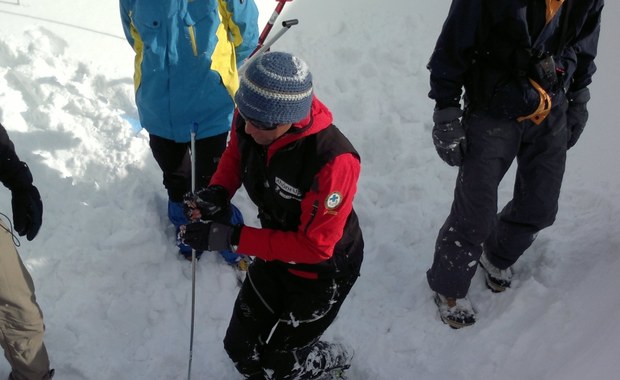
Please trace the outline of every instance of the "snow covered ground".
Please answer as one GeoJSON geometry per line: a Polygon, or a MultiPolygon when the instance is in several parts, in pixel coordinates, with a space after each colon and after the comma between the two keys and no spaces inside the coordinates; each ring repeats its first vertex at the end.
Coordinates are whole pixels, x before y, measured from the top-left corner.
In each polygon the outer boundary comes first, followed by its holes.
{"type": "MultiPolygon", "coordinates": [[[[317,94],[333,111],[336,122],[362,154],[363,171],[356,203],[366,240],[366,256],[361,277],[325,338],[347,341],[356,348],[351,380],[434,379],[613,379],[620,373],[620,306],[619,211],[620,182],[617,147],[620,135],[618,50],[612,39],[620,34],[620,3],[609,0],[605,8],[597,74],[592,85],[591,119],[581,141],[570,152],[557,223],[543,232],[516,267],[515,287],[502,294],[490,294],[478,272],[469,294],[480,314],[476,326],[455,331],[440,323],[424,276],[430,265],[436,233],[449,211],[456,171],[437,158],[430,138],[432,103],[428,98],[428,73],[425,67],[451,1],[447,0],[338,1],[296,0],[288,4],[281,19],[297,18],[301,21],[273,49],[290,51],[306,59],[314,74],[317,94]]],[[[44,201],[44,225],[35,241],[22,240],[21,254],[36,282],[38,299],[46,318],[48,348],[59,380],[185,379],[187,375],[191,293],[191,264],[178,260],[173,244],[173,230],[165,214],[166,199],[158,168],[150,153],[146,134],[137,130],[132,84],[133,53],[122,35],[117,2],[89,0],[0,0],[0,118],[16,145],[19,156],[29,164],[44,201]]],[[[197,305],[192,378],[215,380],[240,379],[221,345],[237,290],[234,274],[213,254],[198,262],[196,279],[197,305]]],[[[242,192],[236,199],[250,225],[257,225],[254,208],[242,192]]],[[[270,0],[257,0],[263,26],[277,2],[270,0]]],[[[0,191],[0,210],[10,216],[10,191],[0,191]]],[[[502,202],[510,198],[513,181],[510,175],[500,189],[502,202]]],[[[10,367],[0,359],[0,380],[7,377],[10,367]]]]}

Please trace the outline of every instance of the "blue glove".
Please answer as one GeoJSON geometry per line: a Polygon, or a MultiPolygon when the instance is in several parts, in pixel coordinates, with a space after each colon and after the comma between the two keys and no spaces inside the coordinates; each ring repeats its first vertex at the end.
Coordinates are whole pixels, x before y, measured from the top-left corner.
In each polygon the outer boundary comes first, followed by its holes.
{"type": "Polygon", "coordinates": [[[441,159],[451,166],[461,166],[466,150],[466,138],[465,131],[461,123],[460,119],[462,115],[462,110],[457,107],[449,107],[435,110],[433,116],[434,126],[432,132],[433,141],[437,152],[441,159]]]}

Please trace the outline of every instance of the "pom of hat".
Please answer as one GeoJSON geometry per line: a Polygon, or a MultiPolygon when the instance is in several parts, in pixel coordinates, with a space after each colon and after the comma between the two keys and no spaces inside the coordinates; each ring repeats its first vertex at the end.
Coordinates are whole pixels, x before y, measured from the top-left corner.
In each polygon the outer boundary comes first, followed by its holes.
{"type": "Polygon", "coordinates": [[[307,65],[303,60],[288,53],[280,52],[266,52],[252,61],[245,70],[240,79],[240,86],[234,98],[240,113],[248,118],[264,122],[276,124],[285,124],[298,122],[308,116],[311,108],[313,91],[312,82],[312,76],[307,65]]]}

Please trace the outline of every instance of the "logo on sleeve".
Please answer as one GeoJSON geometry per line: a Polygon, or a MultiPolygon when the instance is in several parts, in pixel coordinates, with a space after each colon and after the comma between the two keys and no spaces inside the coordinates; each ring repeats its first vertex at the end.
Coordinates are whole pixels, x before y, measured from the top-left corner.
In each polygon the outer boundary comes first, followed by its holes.
{"type": "Polygon", "coordinates": [[[342,200],[342,195],[338,192],[332,192],[332,193],[328,195],[325,201],[325,205],[326,209],[330,210],[334,210],[336,208],[341,204],[342,200]]]}

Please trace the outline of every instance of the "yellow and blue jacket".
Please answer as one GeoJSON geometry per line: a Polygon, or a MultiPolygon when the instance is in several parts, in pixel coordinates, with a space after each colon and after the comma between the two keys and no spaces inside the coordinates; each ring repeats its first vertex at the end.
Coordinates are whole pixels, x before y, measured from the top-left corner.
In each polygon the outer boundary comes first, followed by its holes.
{"type": "Polygon", "coordinates": [[[134,76],[135,98],[142,126],[151,134],[179,142],[189,142],[193,125],[198,124],[197,139],[205,138],[226,132],[230,129],[234,107],[233,97],[238,87],[238,74],[237,69],[255,48],[258,40],[258,10],[253,0],[120,0],[121,18],[126,38],[135,52],[135,71],[134,76]]]}

